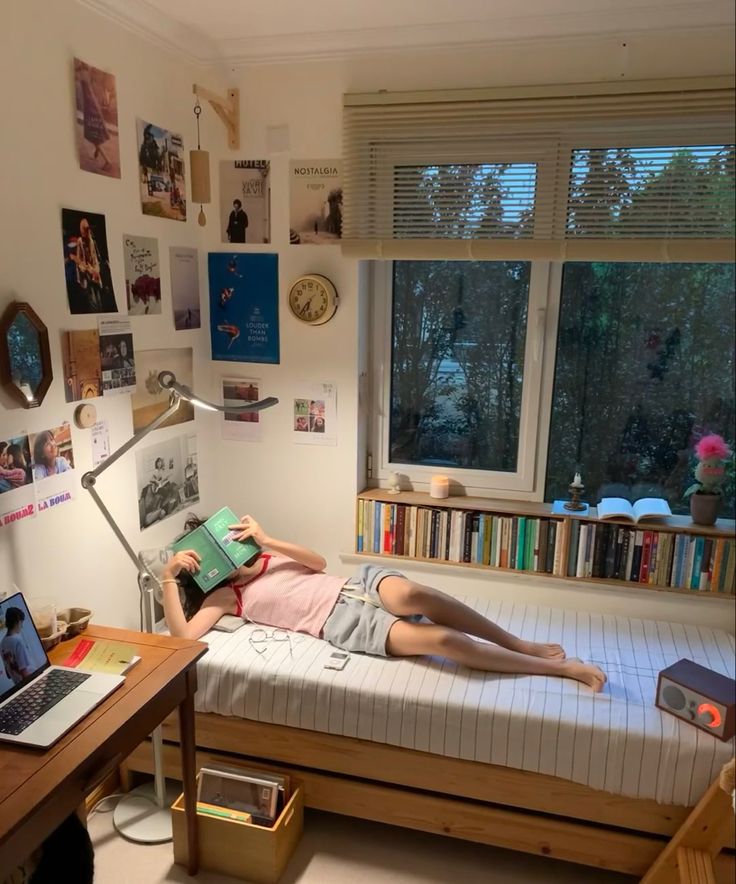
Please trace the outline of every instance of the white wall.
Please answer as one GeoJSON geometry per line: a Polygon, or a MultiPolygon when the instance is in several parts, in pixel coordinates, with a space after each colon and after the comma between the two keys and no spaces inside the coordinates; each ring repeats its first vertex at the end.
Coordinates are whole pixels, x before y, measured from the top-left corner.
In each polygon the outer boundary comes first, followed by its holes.
{"type": "MultiPolygon", "coordinates": [[[[123,316],[126,310],[122,249],[123,232],[158,237],[162,269],[163,309],[161,316],[131,318],[136,349],[191,346],[195,352],[195,374],[209,371],[208,330],[175,332],[171,316],[168,261],[169,245],[197,246],[199,231],[194,214],[184,223],[142,216],[137,183],[136,116],[184,134],[186,148],[193,146],[194,127],[192,84],[197,80],[215,88],[222,84],[216,77],[113,25],[73,0],[28,0],[3,6],[3,26],[0,35],[0,76],[7,89],[0,127],[0,206],[0,312],[12,300],[28,301],[48,327],[55,377],[41,408],[25,410],[0,393],[0,440],[24,430],[32,432],[72,420],[74,405],[65,403],[60,348],[60,330],[96,327],[96,315],[69,315],[65,288],[61,230],[61,206],[105,213],[116,300],[123,316]],[[80,171],[75,154],[73,56],[117,74],[122,178],[118,180],[80,171]]],[[[0,592],[15,583],[28,595],[56,596],[59,606],[79,605],[93,608],[96,621],[133,627],[138,624],[138,595],[134,568],[78,480],[82,472],[92,467],[90,432],[72,428],[76,468],[75,501],[9,527],[0,527],[0,592]]],[[[135,458],[131,453],[98,482],[99,491],[136,549],[169,540],[175,530],[171,521],[138,534],[135,458]]],[[[110,422],[112,446],[117,447],[132,434],[130,396],[94,399],[99,417],[110,422]]],[[[210,135],[207,120],[204,132],[212,142],[224,141],[217,119],[210,135]]],[[[200,447],[206,437],[206,423],[196,423],[200,447]]],[[[157,432],[176,436],[179,427],[157,432]]]]}
{"type": "MultiPolygon", "coordinates": [[[[262,378],[264,394],[279,396],[281,405],[265,413],[263,443],[222,441],[218,416],[199,413],[196,420],[203,514],[222,504],[259,516],[267,531],[315,547],[326,555],[331,571],[348,574],[355,565],[347,555],[353,549],[354,495],[363,485],[364,398],[359,402],[360,372],[365,370],[368,292],[364,267],[342,257],[337,247],[288,246],[288,161],[341,155],[341,102],[343,92],[607,80],[715,74],[733,71],[732,37],[640,37],[626,41],[560,41],[486,49],[404,53],[342,61],[270,65],[231,70],[222,78],[173,57],[70,0],[30,0],[9,10],[0,39],[0,72],[7,87],[0,150],[3,214],[0,241],[0,310],[12,299],[29,300],[48,326],[57,376],[41,408],[25,411],[0,398],[0,438],[23,429],[34,431],[72,418],[73,406],[65,403],[61,380],[59,330],[93,326],[90,317],[68,315],[61,258],[60,207],[105,211],[118,303],[124,305],[121,235],[124,231],[158,237],[162,262],[163,312],[160,318],[132,318],[136,348],[194,346],[196,387],[202,394],[217,398],[220,377],[232,374],[262,378]],[[241,149],[237,155],[225,148],[224,128],[205,105],[202,144],[211,151],[214,200],[217,196],[216,162],[221,158],[271,159],[273,245],[246,249],[279,252],[281,364],[264,366],[211,362],[206,304],[206,250],[221,250],[215,204],[209,207],[209,225],[201,231],[192,211],[186,224],[143,217],[139,206],[136,173],[135,117],[140,116],[183,133],[187,149],[194,144],[191,85],[196,80],[216,89],[235,84],[241,91],[241,149]],[[78,171],[74,144],[71,60],[75,54],[116,74],[120,109],[122,181],[78,171]],[[338,446],[297,446],[290,437],[290,407],[295,382],[334,381],[338,390],[338,446]],[[168,283],[168,245],[199,246],[204,329],[190,332],[173,331],[168,283]],[[341,292],[341,305],[334,319],[322,328],[304,327],[289,315],[285,300],[290,280],[309,270],[329,276],[341,292]],[[288,126],[290,149],[277,153],[269,150],[269,127],[288,126]]],[[[87,432],[73,429],[77,463],[77,499],[59,510],[0,530],[0,592],[13,581],[29,594],[55,595],[61,605],[78,604],[94,608],[96,621],[135,627],[138,616],[134,569],[78,482],[79,474],[92,465],[87,432]]],[[[456,592],[723,625],[733,622],[730,602],[637,591],[612,591],[495,574],[470,575],[448,567],[415,566],[406,573],[456,592]]],[[[138,532],[134,458],[131,454],[100,481],[99,488],[135,549],[167,542],[182,527],[180,514],[142,533],[138,532]]],[[[99,416],[110,420],[114,447],[133,432],[128,398],[96,400],[99,416]]],[[[177,435],[182,427],[156,432],[177,435]]]]}

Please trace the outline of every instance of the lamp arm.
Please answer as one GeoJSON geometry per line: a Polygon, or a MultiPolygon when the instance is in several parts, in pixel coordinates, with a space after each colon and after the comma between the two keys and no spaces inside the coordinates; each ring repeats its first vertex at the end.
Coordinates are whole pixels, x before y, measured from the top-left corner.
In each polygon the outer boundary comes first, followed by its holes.
{"type": "Polygon", "coordinates": [[[171,394],[170,404],[168,408],[121,446],[93,470],[84,473],[81,479],[81,484],[89,493],[138,571],[142,571],[158,584],[156,577],[145,564],[138,557],[100,497],[95,487],[97,478],[107,469],[151,432],[157,428],[176,411],[180,403],[180,396],[174,390],[171,394]]]}

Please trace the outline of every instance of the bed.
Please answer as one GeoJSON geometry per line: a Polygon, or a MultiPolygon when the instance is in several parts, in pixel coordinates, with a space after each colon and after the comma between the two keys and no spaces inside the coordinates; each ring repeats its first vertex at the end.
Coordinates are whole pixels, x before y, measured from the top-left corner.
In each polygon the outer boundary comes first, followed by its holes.
{"type": "MultiPolygon", "coordinates": [[[[201,760],[223,754],[291,773],[303,782],[307,806],[552,856],[599,867],[642,875],[734,752],[733,743],[723,743],[657,710],[653,703],[657,672],[683,656],[734,677],[734,638],[723,630],[476,599],[463,599],[509,631],[537,641],[561,641],[569,654],[599,663],[610,679],[603,693],[597,695],[569,680],[472,672],[440,659],[397,660],[354,655],[342,672],[323,668],[332,648],[310,636],[278,633],[248,624],[232,634],[213,632],[205,637],[211,649],[198,665],[197,744],[201,760]]],[[[167,773],[176,773],[176,721],[165,724],[167,773]]],[[[151,771],[150,751],[143,746],[128,760],[129,769],[151,771]]]]}

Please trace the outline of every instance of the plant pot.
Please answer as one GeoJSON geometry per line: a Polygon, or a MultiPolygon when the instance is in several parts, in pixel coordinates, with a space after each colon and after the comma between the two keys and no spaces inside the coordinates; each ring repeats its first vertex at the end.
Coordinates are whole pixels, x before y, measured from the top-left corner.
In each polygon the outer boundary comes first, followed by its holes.
{"type": "Polygon", "coordinates": [[[717,494],[705,494],[695,492],[690,497],[690,506],[691,516],[693,523],[707,526],[712,525],[716,522],[718,514],[721,508],[722,500],[721,496],[717,494]]]}

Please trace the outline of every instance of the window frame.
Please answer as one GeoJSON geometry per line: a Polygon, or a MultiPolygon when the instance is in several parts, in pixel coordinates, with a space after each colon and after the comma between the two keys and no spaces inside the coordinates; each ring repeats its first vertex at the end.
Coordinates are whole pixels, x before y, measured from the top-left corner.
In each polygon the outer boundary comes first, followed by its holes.
{"type": "Polygon", "coordinates": [[[372,295],[371,373],[372,387],[369,434],[372,467],[369,478],[381,487],[388,487],[390,472],[397,472],[408,477],[414,490],[428,491],[431,477],[440,472],[461,483],[468,495],[535,501],[543,501],[546,464],[546,442],[544,442],[544,465],[540,464],[540,452],[537,440],[545,440],[549,434],[558,315],[549,306],[556,301],[559,310],[559,290],[555,299],[551,290],[552,277],[561,282],[561,263],[556,271],[552,262],[531,261],[527,314],[517,468],[516,472],[472,470],[454,467],[424,466],[393,462],[389,458],[389,451],[392,297],[393,261],[370,263],[370,284],[372,295]]]}

